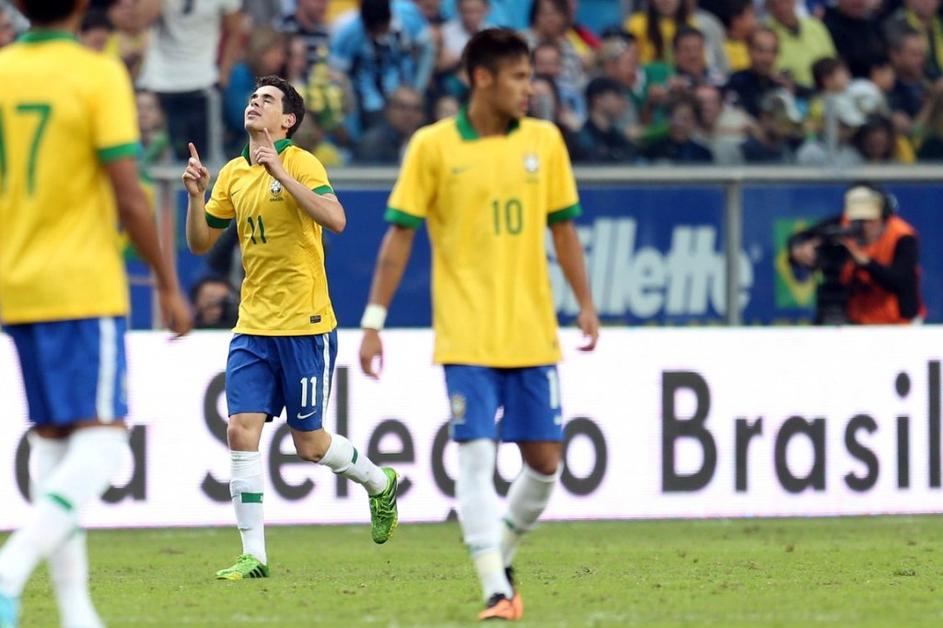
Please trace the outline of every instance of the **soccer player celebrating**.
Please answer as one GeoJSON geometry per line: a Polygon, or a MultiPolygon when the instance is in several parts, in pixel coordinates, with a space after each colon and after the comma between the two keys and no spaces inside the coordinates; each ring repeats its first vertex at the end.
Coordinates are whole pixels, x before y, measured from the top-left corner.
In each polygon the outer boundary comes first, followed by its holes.
{"type": "Polygon", "coordinates": [[[582,350],[593,350],[600,327],[588,285],[582,251],[572,220],[581,213],[569,158],[560,133],[551,123],[524,118],[530,94],[531,68],[527,44],[511,30],[491,29],[475,34],[464,50],[464,66],[471,83],[470,103],[459,114],[418,131],[410,144],[385,217],[391,224],[381,246],[369,300],[361,325],[364,329],[360,355],[363,372],[375,377],[382,350],[380,335],[388,306],[399,283],[413,243],[415,229],[427,218],[433,254],[435,361],[443,365],[452,411],[452,436],[458,443],[459,470],[455,490],[464,537],[482,584],[486,607],[479,618],[521,619],[524,607],[512,581],[511,562],[521,536],[532,528],[547,503],[561,468],[562,419],[556,365],[561,357],[545,252],[545,229],[549,226],[562,269],[580,304],[578,324],[588,339],[582,350]],[[501,519],[493,479],[497,440],[517,443],[525,464],[509,490],[507,513],[501,519]],[[499,406],[505,412],[499,429],[494,422],[499,406]]]}
{"type": "Polygon", "coordinates": [[[102,494],[128,454],[128,438],[123,419],[127,415],[124,335],[128,310],[128,288],[116,227],[119,221],[155,274],[164,322],[179,335],[191,328],[191,316],[168,259],[162,256],[148,202],[139,184],[136,159],[138,136],[133,88],[123,64],[81,47],[74,37],[88,0],[19,0],[16,4],[33,25],[20,41],[0,51],[0,240],[0,316],[19,356],[32,425],[29,437],[34,473],[31,478],[32,509],[24,524],[0,550],[0,628],[18,625],[18,597],[38,561],[47,557],[63,626],[102,626],[90,598],[85,536],[76,530],[81,509],[102,494]]]}
{"type": "Polygon", "coordinates": [[[379,468],[341,435],[327,433],[322,424],[328,402],[337,348],[336,321],[328,291],[322,242],[322,228],[338,233],[346,226],[345,212],[329,184],[324,167],[313,155],[295,146],[289,139],[301,123],[305,112],[302,96],[286,81],[274,76],[260,78],[245,110],[244,121],[249,141],[241,156],[230,161],[221,170],[208,203],[203,203],[210,176],[192,143],[190,160],[182,178],[189,196],[186,232],[189,249],[199,255],[208,251],[231,221],[235,218],[245,273],[239,315],[227,362],[226,394],[230,418],[227,434],[231,457],[231,493],[244,551],[233,566],[216,573],[217,578],[231,580],[269,576],[263,529],[263,478],[259,444],[263,425],[286,409],[295,448],[302,459],[321,464],[365,487],[370,498],[373,541],[386,543],[397,523],[397,475],[391,468],[379,468]]]}

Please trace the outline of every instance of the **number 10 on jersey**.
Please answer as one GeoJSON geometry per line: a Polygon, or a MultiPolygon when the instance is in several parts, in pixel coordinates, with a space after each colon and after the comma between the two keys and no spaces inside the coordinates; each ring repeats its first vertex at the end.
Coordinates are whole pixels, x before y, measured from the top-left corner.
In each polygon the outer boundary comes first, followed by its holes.
{"type": "Polygon", "coordinates": [[[520,200],[516,198],[512,198],[502,201],[497,199],[492,201],[492,205],[493,227],[495,235],[500,235],[504,234],[513,235],[517,235],[522,232],[523,224],[523,207],[520,200]]]}

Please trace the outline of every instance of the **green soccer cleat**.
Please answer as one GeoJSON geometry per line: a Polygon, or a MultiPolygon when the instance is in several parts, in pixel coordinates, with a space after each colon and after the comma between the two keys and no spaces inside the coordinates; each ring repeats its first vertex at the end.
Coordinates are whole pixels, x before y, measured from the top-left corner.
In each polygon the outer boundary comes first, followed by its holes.
{"type": "Polygon", "coordinates": [[[383,544],[390,538],[398,523],[397,497],[398,475],[392,468],[386,467],[381,468],[389,480],[389,484],[383,492],[370,497],[369,501],[371,514],[371,529],[373,541],[378,544],[383,544]]]}
{"type": "Polygon", "coordinates": [[[242,554],[237,560],[235,564],[231,567],[221,570],[216,573],[216,579],[221,580],[239,580],[251,578],[261,578],[269,576],[269,568],[252,555],[248,554],[242,554]]]}

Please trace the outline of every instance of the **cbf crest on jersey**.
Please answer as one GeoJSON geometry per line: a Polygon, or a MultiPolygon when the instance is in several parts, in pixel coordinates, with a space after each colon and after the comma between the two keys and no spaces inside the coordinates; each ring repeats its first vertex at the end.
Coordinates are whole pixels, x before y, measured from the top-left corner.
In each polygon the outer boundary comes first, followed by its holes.
{"type": "Polygon", "coordinates": [[[538,172],[540,163],[538,155],[535,153],[526,153],[524,156],[524,167],[525,171],[529,174],[534,174],[538,172]]]}
{"type": "Polygon", "coordinates": [[[272,196],[271,200],[282,200],[280,196],[282,190],[282,186],[278,180],[273,180],[270,187],[270,191],[272,196]]]}

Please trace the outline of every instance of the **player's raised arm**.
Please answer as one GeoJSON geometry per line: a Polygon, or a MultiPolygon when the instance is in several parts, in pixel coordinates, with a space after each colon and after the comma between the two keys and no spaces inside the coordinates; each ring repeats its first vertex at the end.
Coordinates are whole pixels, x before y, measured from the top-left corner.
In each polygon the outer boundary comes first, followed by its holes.
{"type": "Polygon", "coordinates": [[[146,197],[140,186],[135,158],[128,157],[110,162],[105,167],[114,191],[118,212],[121,222],[138,251],[155,273],[161,310],[164,324],[178,335],[186,334],[192,327],[192,315],[185,299],[181,293],[169,256],[162,254],[156,230],[146,197]]]}
{"type": "Polygon", "coordinates": [[[186,229],[186,236],[188,247],[192,253],[199,255],[206,254],[220,236],[222,229],[213,228],[208,224],[206,216],[205,194],[209,184],[210,177],[208,169],[203,165],[196,148],[193,143],[189,144],[190,156],[187,166],[182,176],[183,183],[188,193],[188,203],[186,229]]]}
{"type": "Polygon", "coordinates": [[[361,323],[364,333],[360,350],[360,359],[363,372],[370,377],[377,378],[382,368],[382,342],[378,333],[383,327],[389,305],[398,287],[410,256],[415,234],[415,229],[394,224],[388,228],[381,245],[371,285],[369,299],[361,323]]]}

